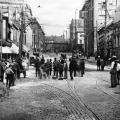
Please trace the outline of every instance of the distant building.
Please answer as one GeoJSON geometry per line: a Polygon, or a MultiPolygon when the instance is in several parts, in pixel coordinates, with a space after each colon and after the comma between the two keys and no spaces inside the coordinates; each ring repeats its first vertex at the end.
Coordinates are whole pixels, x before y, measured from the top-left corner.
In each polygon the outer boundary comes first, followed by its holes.
{"type": "Polygon", "coordinates": [[[68,52],[69,51],[68,42],[65,41],[63,37],[64,36],[46,36],[45,45],[46,43],[46,52],[68,52]]]}
{"type": "Polygon", "coordinates": [[[77,20],[73,19],[72,20],[70,26],[70,40],[71,50],[76,49],[80,49],[78,50],[83,51],[84,47],[84,34],[83,36],[84,32],[84,23],[83,19],[79,18],[81,19],[75,19],[77,20]]]}

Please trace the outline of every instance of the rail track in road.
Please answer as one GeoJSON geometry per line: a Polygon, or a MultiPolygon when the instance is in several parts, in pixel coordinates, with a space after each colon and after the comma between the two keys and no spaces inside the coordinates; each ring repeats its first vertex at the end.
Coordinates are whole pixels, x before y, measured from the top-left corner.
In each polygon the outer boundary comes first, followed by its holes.
{"type": "Polygon", "coordinates": [[[74,115],[76,119],[74,120],[101,120],[91,109],[86,106],[88,105],[85,105],[85,102],[84,104],[82,100],[81,102],[80,96],[79,96],[75,93],[74,92],[70,86],[69,85],[70,90],[71,91],[67,92],[57,87],[50,85],[46,84],[42,84],[45,86],[43,88],[48,91],[49,91],[48,93],[48,97],[51,93],[53,94],[54,92],[55,95],[61,102],[68,111],[69,113],[74,115]],[[61,97],[65,99],[63,100],[59,99],[62,98],[61,97]]]}
{"type": "MultiPolygon", "coordinates": [[[[105,94],[109,96],[117,102],[119,102],[120,104],[120,99],[117,98],[112,95],[112,93],[108,92],[106,92],[105,88],[100,85],[96,79],[96,88],[105,94]]],[[[110,84],[110,82],[106,80],[101,80],[105,82],[106,82],[110,84]]]]}
{"type": "MultiPolygon", "coordinates": [[[[104,115],[100,114],[102,115],[97,114],[96,110],[95,112],[91,109],[93,108],[90,108],[90,107],[87,103],[83,102],[83,101],[81,97],[80,96],[79,94],[78,96],[77,88],[76,84],[72,85],[74,86],[72,87],[68,80],[66,80],[68,84],[69,88],[74,89],[72,90],[76,96],[80,99],[81,102],[82,100],[82,102],[86,108],[92,112],[94,114],[95,114],[95,117],[96,115],[98,119],[102,120],[102,117],[99,117],[104,115]]],[[[117,104],[119,104],[120,102],[120,100],[114,96],[109,92],[105,91],[104,87],[102,87],[98,84],[97,80],[95,86],[96,89],[94,89],[95,92],[99,92],[110,97],[111,99],[112,97],[112,101],[113,101],[117,104]]],[[[108,82],[110,81],[106,81],[104,82],[108,82]]],[[[116,120],[118,119],[116,118],[115,118],[116,120]]],[[[86,89],[87,89],[87,88],[86,87],[86,89]]],[[[120,118],[119,117],[119,119],[120,119],[120,118]]],[[[105,118],[105,120],[106,120],[106,119],[105,118]]]]}

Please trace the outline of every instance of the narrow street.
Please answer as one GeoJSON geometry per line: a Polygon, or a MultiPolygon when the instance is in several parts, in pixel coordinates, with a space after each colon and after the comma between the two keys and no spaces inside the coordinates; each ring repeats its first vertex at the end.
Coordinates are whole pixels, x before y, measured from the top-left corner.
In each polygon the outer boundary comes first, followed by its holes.
{"type": "Polygon", "coordinates": [[[55,119],[62,120],[120,120],[120,114],[119,116],[120,108],[120,93],[120,86],[117,86],[117,88],[110,88],[109,70],[106,69],[104,72],[101,72],[95,71],[97,66],[93,65],[89,65],[87,62],[86,66],[86,70],[87,70],[84,77],[75,77],[73,81],[69,80],[71,79],[66,80],[62,80],[44,79],[41,80],[37,78],[35,78],[35,71],[33,67],[31,66],[29,71],[27,73],[27,78],[23,79],[22,77],[21,79],[16,81],[16,86],[12,87],[10,90],[9,95],[2,99],[0,103],[0,120],[57,120],[55,119]]]}

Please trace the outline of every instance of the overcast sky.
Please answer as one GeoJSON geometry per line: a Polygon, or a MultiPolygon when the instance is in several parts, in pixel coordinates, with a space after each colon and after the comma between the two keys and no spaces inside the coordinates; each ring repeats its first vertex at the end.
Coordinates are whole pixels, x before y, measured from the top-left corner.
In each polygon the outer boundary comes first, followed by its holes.
{"type": "MultiPolygon", "coordinates": [[[[69,31],[68,30],[68,29],[70,22],[72,18],[75,18],[75,11],[76,9],[80,10],[81,9],[83,4],[85,0],[27,0],[29,3],[32,9],[33,14],[39,21],[39,22],[44,30],[47,36],[48,35],[62,35],[65,30],[69,31]],[[38,6],[40,5],[40,7],[36,7],[38,6]]],[[[76,11],[77,15],[79,11],[76,11]]],[[[78,15],[77,16],[78,18],[78,15]]]]}

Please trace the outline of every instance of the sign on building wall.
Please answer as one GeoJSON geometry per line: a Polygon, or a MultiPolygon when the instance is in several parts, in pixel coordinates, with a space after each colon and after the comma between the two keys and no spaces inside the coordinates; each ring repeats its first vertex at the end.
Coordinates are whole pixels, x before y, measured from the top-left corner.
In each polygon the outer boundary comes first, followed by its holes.
{"type": "Polygon", "coordinates": [[[84,44],[84,33],[78,33],[78,40],[77,44],[84,44]]]}
{"type": "Polygon", "coordinates": [[[3,26],[2,24],[3,28],[3,40],[6,40],[6,20],[3,19],[3,26]]]}
{"type": "Polygon", "coordinates": [[[0,3],[3,4],[23,4],[24,0],[0,0],[0,3]]]}

